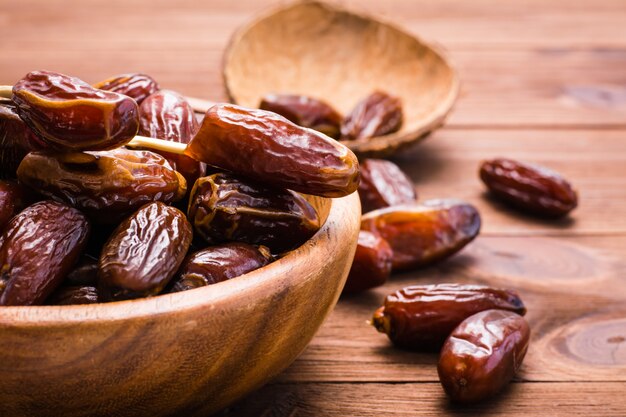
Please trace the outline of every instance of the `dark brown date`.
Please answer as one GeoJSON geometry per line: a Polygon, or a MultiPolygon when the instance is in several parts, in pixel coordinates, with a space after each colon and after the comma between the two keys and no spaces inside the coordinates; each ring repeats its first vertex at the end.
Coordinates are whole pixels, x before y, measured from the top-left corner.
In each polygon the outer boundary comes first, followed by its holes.
{"type": "Polygon", "coordinates": [[[237,241],[269,247],[273,254],[293,249],[302,244],[316,233],[320,226],[320,220],[314,208],[301,196],[289,190],[271,188],[228,174],[215,174],[197,180],[191,193],[188,213],[188,217],[198,235],[211,245],[231,241],[237,241]]]}
{"type": "Polygon", "coordinates": [[[417,196],[413,182],[397,165],[390,161],[377,159],[366,159],[360,164],[361,179],[358,190],[363,212],[367,212],[381,208],[408,203],[412,203],[417,200],[417,196]]]}
{"type": "Polygon", "coordinates": [[[313,129],[325,134],[331,138],[338,139],[340,135],[340,129],[342,118],[340,114],[326,102],[310,97],[300,95],[286,94],[270,94],[263,97],[259,107],[260,109],[273,112],[283,116],[294,123],[300,126],[313,129]]]}
{"type": "MultiPolygon", "coordinates": [[[[75,267],[68,274],[63,281],[63,285],[75,287],[92,287],[97,285],[98,259],[88,255],[84,254],[80,259],[75,267]]],[[[92,230],[92,236],[93,234],[93,228],[92,230]]]]}
{"type": "Polygon", "coordinates": [[[146,205],[120,224],[104,247],[99,260],[98,279],[98,289],[100,297],[104,300],[123,300],[151,296],[160,293],[179,268],[186,254],[192,239],[192,229],[184,214],[177,209],[158,202],[154,202],[146,205]]]}
{"type": "Polygon", "coordinates": [[[359,231],[358,242],[353,262],[343,290],[343,294],[347,294],[359,292],[382,285],[387,281],[391,273],[393,253],[391,248],[387,242],[382,238],[367,231],[359,231]]]}
{"type": "Polygon", "coordinates": [[[362,216],[361,229],[369,231],[386,239],[393,250],[393,270],[403,270],[428,265],[448,257],[460,250],[478,235],[481,223],[480,215],[474,206],[461,201],[448,199],[449,200],[430,200],[420,204],[395,206],[370,212],[362,216]]]}
{"type": "Polygon", "coordinates": [[[237,277],[267,265],[271,260],[271,255],[267,249],[263,247],[258,248],[255,246],[239,242],[234,242],[210,247],[194,253],[186,258],[180,269],[170,292],[179,292],[213,284],[237,277]]]}
{"type": "Polygon", "coordinates": [[[34,198],[31,191],[14,181],[6,180],[0,180],[0,231],[2,231],[11,218],[28,206],[32,202],[34,198]]]}
{"type": "Polygon", "coordinates": [[[35,148],[40,142],[36,137],[21,119],[17,113],[17,109],[14,102],[8,101],[0,101],[0,178],[15,178],[17,167],[26,154],[35,148]]]}
{"type": "Polygon", "coordinates": [[[446,393],[452,400],[465,403],[480,401],[493,396],[508,384],[520,367],[527,351],[530,334],[529,326],[524,318],[512,312],[501,310],[487,310],[469,317],[457,327],[446,341],[441,351],[438,366],[439,378],[446,393]]]}
{"type": "Polygon", "coordinates": [[[403,118],[401,101],[397,98],[380,91],[376,91],[358,103],[351,113],[346,116],[341,126],[341,140],[351,140],[376,137],[392,133],[398,131],[401,127],[403,118]]]}
{"type": "Polygon", "coordinates": [[[97,223],[116,223],[148,202],[155,201],[170,202],[179,200],[186,194],[186,181],[179,173],[173,170],[162,156],[148,151],[138,151],[121,148],[110,151],[56,154],[32,152],[25,157],[18,169],[17,174],[20,181],[39,192],[49,197],[61,200],[83,211],[97,223]]]}
{"type": "Polygon", "coordinates": [[[348,148],[327,136],[313,130],[300,127],[281,116],[271,112],[248,109],[228,104],[217,104],[207,111],[199,131],[189,144],[185,152],[194,159],[247,177],[271,186],[286,188],[308,194],[330,197],[338,197],[348,195],[358,188],[359,170],[357,158],[348,148]]]}
{"type": "Polygon", "coordinates": [[[86,243],[89,232],[89,224],[85,216],[79,211],[64,204],[52,201],[43,201],[34,204],[13,217],[0,237],[0,297],[0,305],[30,305],[41,304],[59,285],[78,259],[86,243]]]}
{"type": "Polygon", "coordinates": [[[48,71],[32,71],[14,85],[12,99],[16,105],[19,116],[40,139],[56,148],[69,151],[113,149],[129,142],[137,133],[139,125],[137,102],[127,96],[113,92],[95,89],[80,79],[48,71]]]}
{"type": "Polygon", "coordinates": [[[159,91],[159,86],[153,78],[145,74],[137,73],[130,73],[116,76],[110,78],[95,84],[93,87],[97,89],[110,91],[125,95],[134,99],[139,105],[150,95],[158,91],[159,91]]]}
{"type": "Polygon", "coordinates": [[[446,284],[409,286],[387,296],[382,307],[375,312],[372,321],[373,326],[380,332],[385,333],[395,345],[409,349],[431,351],[440,349],[446,339],[459,324],[468,317],[481,311],[492,309],[499,309],[512,311],[521,315],[525,314],[526,308],[516,292],[507,290],[478,285],[446,284]]]}
{"type": "MultiPolygon", "coordinates": [[[[188,143],[197,131],[199,126],[192,108],[182,96],[172,91],[162,90],[149,96],[140,106],[140,135],[182,143],[188,143]]],[[[185,155],[174,154],[162,151],[155,151],[165,157],[173,168],[184,176],[191,188],[197,178],[204,175],[205,169],[205,164],[197,161],[185,155]]]]}
{"type": "Polygon", "coordinates": [[[71,305],[94,304],[99,302],[97,288],[92,286],[69,286],[65,287],[59,287],[47,300],[46,304],[53,305],[71,305]]]}
{"type": "Polygon", "coordinates": [[[480,168],[480,177],[489,190],[493,195],[515,207],[534,214],[547,217],[563,217],[577,206],[577,195],[570,183],[559,174],[543,167],[507,159],[495,159],[483,162],[480,168]]]}

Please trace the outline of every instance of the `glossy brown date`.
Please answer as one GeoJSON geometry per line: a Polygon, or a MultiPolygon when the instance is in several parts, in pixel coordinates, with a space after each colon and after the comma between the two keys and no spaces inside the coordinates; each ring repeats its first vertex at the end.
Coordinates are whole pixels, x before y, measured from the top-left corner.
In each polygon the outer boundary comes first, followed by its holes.
{"type": "Polygon", "coordinates": [[[89,224],[85,216],[79,211],[64,204],[48,200],[36,203],[22,211],[11,220],[0,237],[0,297],[0,305],[30,305],[41,304],[59,285],[78,259],[86,243],[89,232],[89,224]]]}
{"type": "Polygon", "coordinates": [[[28,190],[23,186],[14,181],[8,180],[0,180],[0,231],[2,231],[11,218],[28,206],[34,199],[32,191],[28,190]]]}
{"type": "Polygon", "coordinates": [[[478,285],[446,284],[420,285],[406,287],[387,296],[382,307],[375,312],[371,323],[379,332],[387,334],[390,339],[395,345],[409,349],[430,351],[440,349],[446,339],[459,324],[468,317],[481,311],[492,309],[509,310],[521,315],[525,314],[526,308],[516,292],[507,290],[478,285]]]}
{"type": "Polygon", "coordinates": [[[192,240],[192,229],[184,214],[177,209],[159,202],[153,202],[144,206],[119,225],[103,248],[99,261],[98,276],[98,289],[100,297],[104,300],[123,300],[158,295],[174,275],[183,261],[192,240]]]}
{"type": "Polygon", "coordinates": [[[109,151],[55,154],[32,152],[25,157],[18,169],[17,174],[20,181],[39,192],[49,197],[61,200],[83,211],[97,223],[116,223],[148,202],[155,201],[170,202],[179,200],[186,194],[186,181],[179,173],[173,170],[162,156],[148,151],[138,151],[121,148],[109,151]]]}
{"type": "Polygon", "coordinates": [[[439,379],[447,395],[454,401],[466,403],[480,401],[493,396],[508,384],[520,367],[527,351],[530,334],[529,326],[524,318],[512,312],[501,310],[487,310],[469,317],[457,327],[446,341],[441,351],[438,366],[439,379]]]}
{"type": "MultiPolygon", "coordinates": [[[[199,127],[193,109],[182,96],[172,91],[162,90],[151,95],[143,101],[140,107],[140,135],[182,143],[189,143],[199,127]]],[[[157,152],[166,158],[172,167],[183,175],[191,188],[197,178],[204,175],[205,169],[205,164],[197,161],[185,155],[174,154],[162,151],[157,152]]]]}
{"type": "Polygon", "coordinates": [[[267,248],[255,246],[239,242],[233,242],[215,246],[209,247],[188,256],[180,268],[170,292],[179,292],[213,284],[231,279],[255,270],[268,264],[272,258],[267,248]]]}
{"type": "Polygon", "coordinates": [[[480,177],[489,190],[493,195],[515,207],[534,214],[547,217],[561,217],[566,215],[577,206],[577,194],[569,182],[559,174],[543,167],[507,159],[496,159],[483,162],[480,168],[480,177]]]}
{"type": "Polygon", "coordinates": [[[386,240],[367,231],[360,231],[354,259],[343,290],[343,294],[357,293],[372,288],[382,285],[386,282],[391,274],[393,253],[391,248],[386,240]]]}
{"type": "Polygon", "coordinates": [[[334,139],[338,139],[340,135],[340,128],[342,120],[341,115],[326,102],[310,97],[300,95],[288,94],[271,94],[264,96],[259,106],[260,109],[273,112],[283,116],[294,123],[300,126],[316,130],[334,139]]]}
{"type": "Polygon", "coordinates": [[[193,225],[197,235],[211,245],[231,241],[236,241],[267,246],[274,253],[279,253],[299,246],[315,234],[320,227],[320,220],[314,208],[301,196],[289,190],[272,188],[231,175],[222,173],[198,179],[191,193],[188,214],[188,218],[193,225]]]}
{"type": "MultiPolygon", "coordinates": [[[[63,285],[75,287],[95,287],[97,284],[98,259],[88,255],[84,254],[79,260],[77,264],[68,274],[63,281],[63,285]]],[[[92,237],[93,235],[93,228],[92,230],[92,237]]]]}
{"type": "Polygon", "coordinates": [[[65,287],[60,287],[50,296],[46,302],[46,304],[53,305],[75,305],[94,304],[99,302],[98,293],[97,288],[92,286],[69,286],[65,287]]]}
{"type": "Polygon", "coordinates": [[[19,116],[40,139],[56,148],[68,151],[113,149],[129,142],[137,133],[139,125],[137,102],[127,96],[113,92],[95,89],[80,79],[48,71],[32,71],[14,85],[12,99],[16,105],[19,116]]]}
{"type": "Polygon", "coordinates": [[[254,110],[228,104],[217,104],[208,110],[204,118],[200,129],[185,151],[188,155],[197,160],[247,177],[271,186],[286,188],[308,194],[330,197],[338,197],[348,195],[358,188],[359,170],[357,158],[348,148],[327,136],[313,130],[300,127],[281,116],[274,113],[261,110],[254,110]]]}
{"type": "Polygon", "coordinates": [[[93,85],[94,88],[113,92],[125,95],[134,99],[140,105],[146,98],[160,89],[156,81],[151,77],[145,74],[137,73],[129,73],[115,76],[100,82],[93,85]]]}
{"type": "Polygon", "coordinates": [[[391,206],[415,202],[417,199],[417,194],[413,183],[409,177],[394,163],[390,161],[377,159],[366,159],[360,164],[361,179],[358,190],[362,206],[362,211],[365,213],[374,210],[391,206]]]}
{"type": "Polygon", "coordinates": [[[481,223],[480,215],[474,206],[461,201],[448,199],[449,200],[430,200],[420,204],[395,206],[370,212],[362,216],[361,229],[369,231],[386,239],[392,248],[393,252],[393,270],[405,270],[430,264],[448,257],[460,250],[478,235],[481,223]]]}
{"type": "Polygon", "coordinates": [[[380,91],[376,91],[358,103],[351,113],[346,116],[341,127],[341,140],[352,140],[380,136],[392,133],[398,131],[401,127],[403,118],[401,101],[397,98],[380,91]]]}

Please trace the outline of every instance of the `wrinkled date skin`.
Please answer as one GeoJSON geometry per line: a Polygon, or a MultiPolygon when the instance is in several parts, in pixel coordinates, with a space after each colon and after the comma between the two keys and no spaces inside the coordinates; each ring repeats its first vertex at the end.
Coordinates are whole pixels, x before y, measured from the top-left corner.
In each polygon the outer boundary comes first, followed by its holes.
{"type": "Polygon", "coordinates": [[[159,202],[155,202],[146,205],[120,224],[104,247],[99,260],[98,279],[99,296],[104,300],[123,300],[157,295],[176,273],[184,258],[192,240],[192,229],[184,214],[177,209],[159,202]]]}
{"type": "Polygon", "coordinates": [[[352,265],[345,285],[343,290],[343,294],[357,293],[368,289],[382,285],[386,282],[391,274],[393,253],[391,248],[387,242],[382,238],[366,231],[359,231],[357,247],[352,265]]]}
{"type": "Polygon", "coordinates": [[[441,351],[438,366],[439,378],[446,393],[453,401],[467,403],[476,402],[493,396],[509,383],[521,365],[528,348],[530,333],[529,326],[524,318],[512,312],[500,310],[487,310],[469,317],[457,327],[446,341],[441,351]]]}
{"type": "Polygon", "coordinates": [[[387,296],[383,305],[374,314],[372,321],[373,326],[381,333],[386,333],[394,345],[413,350],[433,351],[440,349],[446,339],[459,324],[468,317],[481,311],[492,309],[509,310],[521,315],[525,315],[526,309],[518,294],[513,291],[477,285],[447,284],[409,286],[387,296]]]}
{"type": "Polygon", "coordinates": [[[137,73],[130,73],[128,74],[123,74],[109,78],[93,85],[94,88],[113,92],[125,95],[132,98],[140,105],[150,95],[160,90],[158,83],[151,77],[145,74],[137,73]]]}
{"type": "Polygon", "coordinates": [[[173,170],[162,156],[148,151],[138,151],[121,148],[116,150],[96,152],[53,154],[32,152],[25,157],[17,170],[18,180],[48,197],[61,200],[83,211],[97,223],[116,223],[150,201],[161,201],[167,203],[180,200],[186,194],[186,181],[179,173],[173,170]]]}
{"type": "Polygon", "coordinates": [[[289,190],[270,188],[260,184],[241,179],[230,174],[216,174],[200,178],[195,184],[190,196],[188,217],[198,235],[211,245],[229,241],[238,241],[251,244],[267,246],[274,254],[290,250],[302,244],[314,235],[320,227],[320,220],[314,208],[301,196],[289,190]]]}
{"type": "Polygon", "coordinates": [[[294,123],[300,126],[313,129],[322,133],[334,139],[338,139],[340,135],[340,128],[342,120],[342,116],[326,102],[313,98],[305,96],[288,94],[269,94],[264,97],[259,106],[260,109],[273,112],[283,116],[294,123]]]}
{"type": "Polygon", "coordinates": [[[15,178],[17,168],[22,160],[28,152],[42,146],[39,140],[19,117],[16,106],[13,102],[9,101],[0,100],[0,178],[8,179],[15,178]]]}
{"type": "Polygon", "coordinates": [[[194,253],[186,258],[180,269],[170,292],[179,292],[213,284],[237,277],[267,265],[272,259],[268,249],[239,242],[232,242],[221,245],[209,247],[194,253]]]}
{"type": "MultiPolygon", "coordinates": [[[[182,96],[174,92],[166,90],[161,90],[145,99],[140,107],[140,135],[182,143],[188,143],[200,127],[192,108],[182,96]]],[[[174,154],[162,151],[157,152],[166,158],[172,167],[183,175],[191,188],[197,178],[204,175],[205,169],[205,164],[197,161],[185,155],[174,154]]]]}
{"type": "Polygon", "coordinates": [[[19,116],[40,139],[58,149],[69,151],[113,149],[129,142],[137,133],[139,126],[138,107],[136,102],[130,97],[113,92],[95,89],[80,79],[48,71],[32,71],[14,85],[12,100],[16,103],[19,116]]]}
{"type": "Polygon", "coordinates": [[[47,300],[46,304],[53,305],[71,305],[94,304],[99,302],[97,288],[92,286],[68,286],[58,288],[47,300]]]}
{"type": "Polygon", "coordinates": [[[401,101],[397,98],[389,95],[383,92],[378,91],[373,93],[357,104],[350,114],[347,115],[342,124],[341,129],[341,140],[351,140],[376,137],[392,133],[398,131],[402,124],[403,118],[401,101]]]}
{"type": "Polygon", "coordinates": [[[11,218],[28,206],[36,198],[32,195],[32,191],[28,190],[23,186],[14,181],[6,180],[0,180],[0,231],[2,231],[11,218]]]}
{"type": "Polygon", "coordinates": [[[345,146],[319,132],[298,126],[281,116],[271,112],[248,109],[228,104],[217,104],[208,110],[204,118],[200,129],[185,151],[188,155],[197,160],[247,177],[272,186],[287,188],[304,193],[327,197],[342,197],[357,190],[359,177],[359,168],[356,156],[345,146]]]}
{"type": "Polygon", "coordinates": [[[359,195],[362,205],[363,213],[390,206],[414,203],[417,199],[417,194],[413,182],[397,165],[390,161],[377,159],[366,159],[360,164],[361,179],[358,190],[359,195]]]}
{"type": "Polygon", "coordinates": [[[18,214],[9,222],[0,238],[0,305],[33,305],[42,304],[45,300],[59,285],[78,259],[86,243],[89,232],[89,222],[81,212],[64,204],[52,201],[44,201],[33,204],[18,214]]]}
{"type": "Polygon", "coordinates": [[[548,217],[561,217],[566,215],[576,207],[578,199],[577,194],[569,182],[557,173],[545,168],[508,159],[496,159],[483,162],[480,168],[480,177],[491,193],[495,196],[513,206],[536,215],[548,217]]]}
{"type": "Polygon", "coordinates": [[[480,216],[475,207],[462,201],[447,199],[449,200],[430,200],[420,204],[395,206],[370,212],[362,216],[361,229],[369,231],[386,239],[394,251],[393,261],[393,270],[406,270],[431,264],[446,258],[457,252],[476,237],[479,233],[481,222],[480,216]]]}

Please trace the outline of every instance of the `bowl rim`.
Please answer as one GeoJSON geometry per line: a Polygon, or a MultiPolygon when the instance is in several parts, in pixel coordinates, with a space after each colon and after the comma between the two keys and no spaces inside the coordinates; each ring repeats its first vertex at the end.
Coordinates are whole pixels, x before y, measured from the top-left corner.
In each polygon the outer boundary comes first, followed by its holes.
{"type": "Polygon", "coordinates": [[[286,274],[280,275],[307,259],[315,258],[316,253],[323,251],[323,243],[332,241],[336,245],[346,244],[335,237],[349,226],[349,222],[343,222],[344,216],[352,211],[358,210],[360,215],[359,195],[355,192],[347,196],[333,199],[317,197],[327,201],[329,205],[327,217],[321,227],[313,237],[283,257],[263,267],[232,279],[207,286],[191,290],[137,299],[93,304],[58,306],[51,305],[31,306],[0,306],[0,327],[21,327],[60,326],[100,322],[125,321],[171,314],[210,306],[225,302],[233,297],[247,297],[251,295],[270,294],[280,287],[279,283],[290,284],[297,282],[293,277],[301,278],[296,275],[286,274]]]}
{"type": "Polygon", "coordinates": [[[234,44],[240,41],[247,32],[259,22],[267,19],[279,13],[285,12],[299,7],[310,6],[320,7],[332,13],[344,13],[365,20],[369,20],[390,28],[395,31],[413,39],[440,59],[449,70],[451,75],[451,84],[446,95],[420,124],[419,128],[409,131],[401,131],[375,137],[352,140],[337,140],[348,147],[359,156],[389,156],[405,146],[419,142],[431,132],[441,126],[454,107],[460,93],[461,83],[457,66],[441,44],[425,42],[419,37],[386,18],[377,16],[367,12],[320,0],[297,0],[290,3],[272,7],[257,15],[253,19],[239,27],[231,36],[222,55],[222,74],[223,84],[229,101],[234,104],[238,104],[233,94],[231,83],[227,74],[227,68],[232,58],[232,52],[234,44]]]}

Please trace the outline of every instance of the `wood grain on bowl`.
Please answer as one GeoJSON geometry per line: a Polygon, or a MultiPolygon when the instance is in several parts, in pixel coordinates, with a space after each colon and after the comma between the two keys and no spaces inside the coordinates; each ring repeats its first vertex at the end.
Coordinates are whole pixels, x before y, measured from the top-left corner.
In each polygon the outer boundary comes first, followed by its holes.
{"type": "Polygon", "coordinates": [[[359,196],[355,193],[344,198],[331,200],[317,197],[307,197],[325,221],[319,232],[302,246],[272,264],[237,278],[199,289],[144,299],[104,304],[80,306],[0,307],[0,338],[3,356],[0,362],[0,416],[91,416],[205,416],[222,408],[265,383],[284,369],[300,354],[337,301],[354,255],[360,215],[359,196]]]}
{"type": "Polygon", "coordinates": [[[262,97],[269,93],[289,93],[306,95],[326,101],[345,115],[362,99],[377,89],[401,98],[405,121],[398,132],[384,136],[343,142],[361,157],[388,156],[419,140],[443,123],[458,94],[459,80],[456,72],[442,52],[391,24],[328,4],[314,1],[293,4],[267,14],[253,21],[235,33],[225,54],[223,74],[228,94],[233,102],[248,107],[258,107],[262,97]]]}

